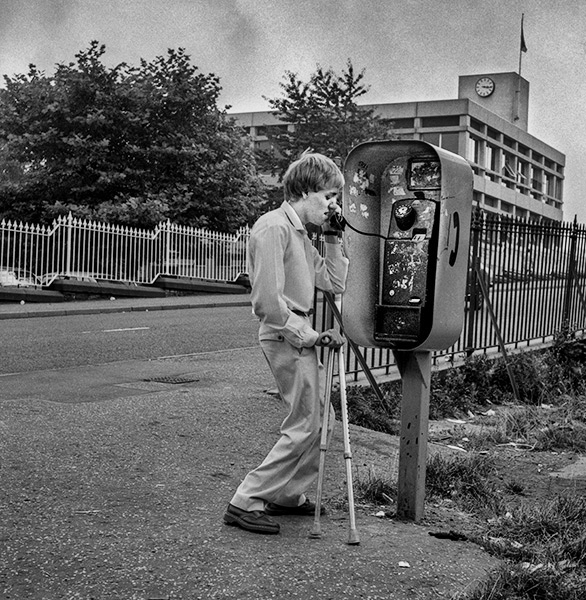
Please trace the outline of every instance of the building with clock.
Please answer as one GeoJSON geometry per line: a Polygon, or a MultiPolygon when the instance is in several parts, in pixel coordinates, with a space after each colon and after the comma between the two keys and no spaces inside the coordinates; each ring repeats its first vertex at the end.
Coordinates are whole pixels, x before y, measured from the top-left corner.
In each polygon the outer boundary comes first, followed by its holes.
{"type": "MultiPolygon", "coordinates": [[[[561,221],[563,217],[563,190],[565,155],[532,135],[528,132],[529,82],[514,72],[459,76],[458,99],[372,105],[379,116],[389,122],[390,131],[396,139],[419,139],[447,149],[467,159],[474,172],[474,204],[490,212],[544,222],[561,221]]],[[[281,122],[270,112],[232,113],[232,115],[249,135],[255,147],[264,148],[271,146],[267,134],[268,128],[289,127],[281,122]]]]}

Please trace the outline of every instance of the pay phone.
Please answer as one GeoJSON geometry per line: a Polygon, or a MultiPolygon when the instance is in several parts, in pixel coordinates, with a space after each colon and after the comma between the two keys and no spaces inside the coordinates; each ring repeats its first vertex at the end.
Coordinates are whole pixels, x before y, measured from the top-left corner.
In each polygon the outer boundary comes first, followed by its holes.
{"type": "Polygon", "coordinates": [[[344,165],[345,183],[343,198],[343,212],[349,227],[345,234],[345,245],[350,264],[342,308],[346,332],[353,341],[365,347],[388,347],[398,350],[439,350],[449,347],[459,337],[463,323],[472,201],[473,170],[462,157],[419,140],[369,142],[356,146],[349,154],[344,165]]]}

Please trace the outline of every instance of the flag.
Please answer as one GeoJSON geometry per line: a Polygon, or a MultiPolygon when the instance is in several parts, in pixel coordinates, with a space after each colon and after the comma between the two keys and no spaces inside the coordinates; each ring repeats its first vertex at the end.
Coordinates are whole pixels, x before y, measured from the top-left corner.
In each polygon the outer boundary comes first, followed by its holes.
{"type": "Polygon", "coordinates": [[[523,19],[522,17],[521,29],[521,33],[520,48],[521,52],[527,52],[527,47],[525,42],[523,24],[523,19]]]}

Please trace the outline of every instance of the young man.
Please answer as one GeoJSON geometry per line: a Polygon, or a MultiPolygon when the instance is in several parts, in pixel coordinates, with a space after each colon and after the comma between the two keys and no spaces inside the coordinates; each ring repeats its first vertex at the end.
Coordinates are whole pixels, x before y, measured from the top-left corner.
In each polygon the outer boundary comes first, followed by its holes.
{"type": "MultiPolygon", "coordinates": [[[[315,346],[340,347],[343,343],[342,335],[334,329],[319,333],[312,328],[310,318],[316,288],[338,294],[344,292],[349,260],[343,255],[338,231],[332,231],[328,224],[330,216],[341,211],[337,202],[344,182],[342,173],[333,161],[320,154],[306,153],[289,166],[283,180],[285,200],[279,208],[264,215],[257,221],[251,232],[249,247],[250,276],[252,285],[251,298],[254,313],[260,320],[259,342],[276,382],[279,391],[289,410],[280,430],[281,436],[260,466],[249,473],[237,489],[224,516],[224,522],[256,533],[279,534],[279,524],[271,517],[285,514],[314,515],[316,506],[304,495],[315,479],[319,469],[320,435],[324,404],[323,367],[317,356],[315,346]],[[325,240],[325,258],[320,255],[308,238],[306,227],[310,223],[323,229],[325,240]]],[[[332,429],[334,421],[332,409],[328,428],[332,429]]]]}

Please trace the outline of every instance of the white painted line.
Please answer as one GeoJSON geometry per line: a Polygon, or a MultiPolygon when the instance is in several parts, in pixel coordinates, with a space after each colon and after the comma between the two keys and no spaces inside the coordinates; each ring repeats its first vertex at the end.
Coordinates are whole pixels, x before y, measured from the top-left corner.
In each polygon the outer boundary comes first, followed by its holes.
{"type": "Polygon", "coordinates": [[[97,333],[121,332],[130,331],[149,330],[151,328],[149,327],[136,327],[134,328],[125,328],[113,329],[94,331],[85,331],[81,332],[84,334],[97,333]]]}
{"type": "Polygon", "coordinates": [[[232,352],[236,351],[256,349],[260,348],[260,346],[249,346],[245,347],[240,347],[199,352],[195,353],[173,355],[165,356],[161,356],[157,357],[157,360],[162,360],[175,358],[192,357],[212,354],[232,352]]]}

